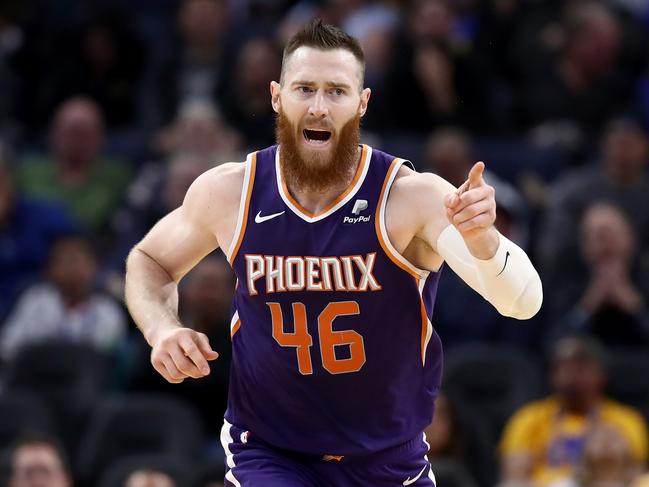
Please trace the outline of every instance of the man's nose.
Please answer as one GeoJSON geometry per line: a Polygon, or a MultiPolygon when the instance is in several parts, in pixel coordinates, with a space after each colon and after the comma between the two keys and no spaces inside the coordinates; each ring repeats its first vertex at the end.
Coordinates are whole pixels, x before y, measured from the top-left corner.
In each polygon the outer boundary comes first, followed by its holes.
{"type": "Polygon", "coordinates": [[[309,115],[316,118],[324,118],[328,114],[328,110],[324,96],[324,94],[320,91],[318,91],[313,98],[309,108],[309,115]]]}

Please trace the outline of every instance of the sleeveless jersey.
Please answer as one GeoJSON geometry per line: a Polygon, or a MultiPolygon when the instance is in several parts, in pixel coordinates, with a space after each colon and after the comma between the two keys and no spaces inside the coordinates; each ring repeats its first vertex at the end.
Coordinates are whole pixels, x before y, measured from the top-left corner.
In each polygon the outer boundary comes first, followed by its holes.
{"type": "Polygon", "coordinates": [[[308,213],[290,194],[281,177],[278,145],[248,155],[240,209],[233,241],[226,254],[237,276],[231,331],[233,350],[226,421],[250,430],[257,438],[279,448],[315,455],[364,455],[404,443],[418,435],[430,423],[441,378],[442,359],[441,342],[430,322],[440,273],[417,270],[393,248],[387,236],[384,217],[386,203],[392,182],[404,161],[364,145],[356,175],[346,192],[319,214],[308,213]]]}

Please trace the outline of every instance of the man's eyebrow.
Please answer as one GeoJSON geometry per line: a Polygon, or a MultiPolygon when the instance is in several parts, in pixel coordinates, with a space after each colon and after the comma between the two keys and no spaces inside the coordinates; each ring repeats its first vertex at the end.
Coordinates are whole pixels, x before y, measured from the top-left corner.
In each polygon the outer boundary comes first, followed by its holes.
{"type": "MultiPolygon", "coordinates": [[[[349,90],[351,89],[350,85],[343,82],[328,81],[324,84],[330,88],[341,88],[349,90]]],[[[317,83],[313,81],[299,80],[291,82],[291,86],[307,86],[311,87],[316,86],[317,83]]]]}
{"type": "Polygon", "coordinates": [[[350,85],[347,84],[343,82],[341,82],[329,81],[325,83],[328,87],[339,88],[347,89],[347,90],[351,89],[350,85]]]}

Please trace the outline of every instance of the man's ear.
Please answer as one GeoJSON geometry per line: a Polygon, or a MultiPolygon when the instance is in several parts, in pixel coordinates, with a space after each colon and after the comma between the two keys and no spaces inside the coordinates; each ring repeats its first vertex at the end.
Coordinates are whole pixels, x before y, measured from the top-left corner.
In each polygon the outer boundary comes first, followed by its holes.
{"type": "Polygon", "coordinates": [[[280,97],[281,85],[275,81],[271,81],[270,85],[271,103],[273,110],[278,114],[280,110],[280,97]]]}
{"type": "Polygon", "coordinates": [[[361,93],[361,99],[359,107],[360,116],[363,117],[365,114],[367,110],[368,104],[371,94],[371,89],[369,88],[364,88],[361,93]]]}

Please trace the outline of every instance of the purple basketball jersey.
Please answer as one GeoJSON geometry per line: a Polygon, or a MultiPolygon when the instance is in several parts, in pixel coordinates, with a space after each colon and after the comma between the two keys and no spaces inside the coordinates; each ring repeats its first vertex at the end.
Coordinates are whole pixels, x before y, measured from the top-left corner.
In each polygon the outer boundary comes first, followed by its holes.
{"type": "Polygon", "coordinates": [[[363,145],[360,165],[349,189],[317,216],[308,212],[293,199],[281,178],[277,145],[249,155],[237,228],[227,255],[238,279],[231,328],[233,351],[227,421],[247,429],[262,440],[279,448],[318,455],[364,455],[398,445],[414,438],[430,423],[441,378],[442,358],[441,343],[430,322],[440,273],[418,270],[397,253],[387,238],[384,215],[388,193],[399,168],[405,161],[363,145]]]}

